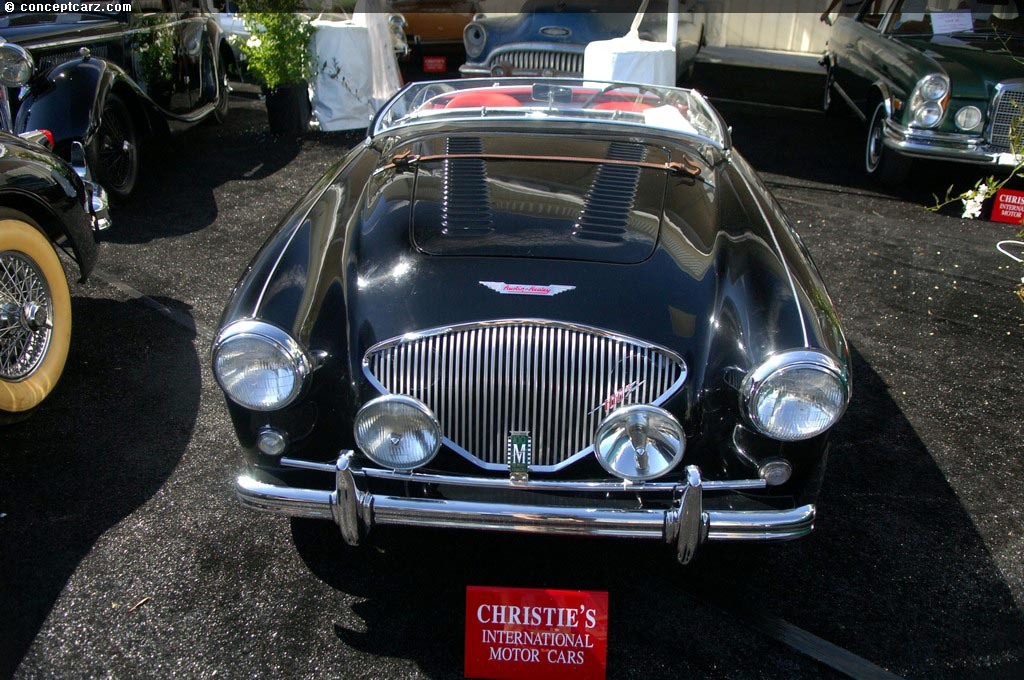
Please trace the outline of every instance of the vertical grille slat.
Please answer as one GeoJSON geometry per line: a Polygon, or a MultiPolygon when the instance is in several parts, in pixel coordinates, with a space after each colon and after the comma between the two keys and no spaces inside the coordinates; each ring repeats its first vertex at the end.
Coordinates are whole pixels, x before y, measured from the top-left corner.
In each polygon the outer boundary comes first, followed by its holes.
{"type": "Polygon", "coordinates": [[[428,330],[388,340],[371,348],[364,360],[365,370],[384,392],[408,395],[423,400],[435,413],[451,443],[486,466],[504,466],[506,439],[510,431],[528,431],[533,439],[534,467],[554,469],[589,448],[600,420],[612,409],[632,403],[661,403],[681,388],[687,375],[684,361],[669,350],[596,329],[549,321],[507,320],[428,330]]]}
{"type": "Polygon", "coordinates": [[[1009,150],[1015,134],[1019,135],[1024,129],[1024,89],[1019,84],[1001,89],[997,95],[991,125],[990,142],[995,146],[1009,150]]]}

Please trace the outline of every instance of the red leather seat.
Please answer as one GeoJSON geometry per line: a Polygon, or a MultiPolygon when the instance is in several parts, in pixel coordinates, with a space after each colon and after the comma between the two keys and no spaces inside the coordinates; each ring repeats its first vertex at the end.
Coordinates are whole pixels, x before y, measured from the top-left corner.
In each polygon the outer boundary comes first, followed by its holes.
{"type": "Polygon", "coordinates": [[[468,91],[456,95],[445,105],[445,109],[460,108],[499,107],[519,107],[521,103],[517,99],[507,94],[497,92],[475,91],[468,91]]]}
{"type": "Polygon", "coordinates": [[[607,101],[596,105],[591,108],[601,110],[616,110],[634,112],[639,112],[653,107],[652,105],[644,103],[629,101],[607,101]]]}

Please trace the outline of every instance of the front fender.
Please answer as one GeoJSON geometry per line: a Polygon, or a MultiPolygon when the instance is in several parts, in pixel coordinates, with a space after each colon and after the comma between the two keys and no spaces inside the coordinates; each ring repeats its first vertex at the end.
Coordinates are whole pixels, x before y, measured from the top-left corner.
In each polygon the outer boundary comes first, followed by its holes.
{"type": "Polygon", "coordinates": [[[85,280],[96,264],[97,250],[89,215],[85,208],[86,192],[82,181],[69,165],[37,145],[9,135],[0,135],[0,173],[4,178],[3,187],[0,191],[0,205],[22,212],[37,222],[55,243],[65,237],[70,245],[81,274],[81,280],[85,280]]]}
{"type": "Polygon", "coordinates": [[[64,158],[69,156],[71,143],[76,140],[88,145],[97,128],[107,96],[115,85],[123,84],[141,98],[146,96],[121,68],[102,59],[91,57],[64,63],[54,68],[43,78],[31,83],[29,94],[20,104],[15,125],[16,133],[44,128],[53,134],[54,147],[64,158]]]}

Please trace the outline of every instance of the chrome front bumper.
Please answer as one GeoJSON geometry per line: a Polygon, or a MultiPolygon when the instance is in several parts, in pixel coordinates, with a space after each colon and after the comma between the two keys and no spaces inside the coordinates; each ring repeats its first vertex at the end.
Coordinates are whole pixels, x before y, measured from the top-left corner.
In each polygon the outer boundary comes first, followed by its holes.
{"type": "MultiPolygon", "coordinates": [[[[336,478],[334,491],[296,488],[265,483],[245,474],[236,478],[236,495],[242,504],[252,509],[290,516],[333,520],[339,527],[345,541],[351,545],[358,545],[374,525],[394,525],[627,538],[660,539],[674,546],[680,563],[686,564],[692,559],[699,545],[707,541],[777,541],[797,538],[809,534],[814,528],[815,506],[810,504],[789,510],[748,511],[730,510],[705,510],[703,500],[704,487],[698,467],[686,468],[687,482],[674,485],[673,494],[674,501],[670,509],[599,509],[589,506],[569,506],[527,505],[384,495],[365,491],[367,474],[356,465],[352,452],[343,452],[334,465],[311,464],[303,467],[332,472],[336,478]]],[[[514,482],[506,482],[508,488],[517,488],[514,482]]]]}
{"type": "Polygon", "coordinates": [[[981,135],[950,133],[913,129],[886,120],[884,130],[884,145],[906,156],[928,159],[1014,167],[1020,162],[1018,156],[1002,148],[991,146],[981,135]]]}

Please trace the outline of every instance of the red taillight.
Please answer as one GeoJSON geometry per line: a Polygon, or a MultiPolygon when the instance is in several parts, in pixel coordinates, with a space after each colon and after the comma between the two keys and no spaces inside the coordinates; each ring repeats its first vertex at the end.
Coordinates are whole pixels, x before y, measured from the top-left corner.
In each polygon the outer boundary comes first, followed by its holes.
{"type": "Polygon", "coordinates": [[[46,137],[47,143],[48,148],[53,149],[54,145],[54,140],[52,132],[47,129],[40,129],[39,131],[46,137]]]}

